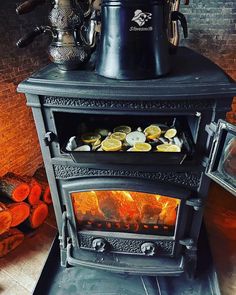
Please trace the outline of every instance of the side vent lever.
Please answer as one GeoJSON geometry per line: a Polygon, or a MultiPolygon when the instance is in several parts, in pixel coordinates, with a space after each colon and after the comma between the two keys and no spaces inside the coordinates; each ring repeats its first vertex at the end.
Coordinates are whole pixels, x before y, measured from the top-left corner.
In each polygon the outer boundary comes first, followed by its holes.
{"type": "Polygon", "coordinates": [[[54,141],[56,141],[57,137],[53,132],[50,131],[46,133],[44,137],[44,141],[46,146],[48,146],[54,141]]]}

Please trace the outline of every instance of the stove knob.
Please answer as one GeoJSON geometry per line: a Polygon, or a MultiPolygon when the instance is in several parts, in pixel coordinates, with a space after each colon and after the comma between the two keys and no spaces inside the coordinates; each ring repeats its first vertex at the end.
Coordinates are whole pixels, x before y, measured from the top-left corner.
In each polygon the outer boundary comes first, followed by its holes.
{"type": "Polygon", "coordinates": [[[141,252],[147,256],[154,256],[156,253],[157,248],[156,244],[155,244],[151,242],[147,242],[141,245],[141,252]]]}
{"type": "Polygon", "coordinates": [[[109,244],[105,239],[101,238],[98,238],[94,239],[92,243],[92,247],[95,251],[100,252],[104,252],[108,250],[109,248],[109,244]]]}

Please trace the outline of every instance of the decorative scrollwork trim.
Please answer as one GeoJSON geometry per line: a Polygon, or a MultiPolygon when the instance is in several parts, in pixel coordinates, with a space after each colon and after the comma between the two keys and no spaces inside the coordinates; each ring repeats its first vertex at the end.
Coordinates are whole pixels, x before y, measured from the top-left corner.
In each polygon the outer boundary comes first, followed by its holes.
{"type": "Polygon", "coordinates": [[[49,105],[63,107],[77,107],[82,109],[87,108],[85,109],[120,110],[135,110],[153,112],[159,111],[170,112],[171,110],[182,111],[196,110],[212,108],[213,100],[192,100],[188,99],[180,100],[157,100],[153,101],[147,100],[143,101],[139,100],[117,100],[111,99],[107,100],[103,99],[91,99],[71,98],[65,97],[47,96],[43,96],[43,101],[41,102],[45,105],[49,105]]]}
{"type": "MultiPolygon", "coordinates": [[[[142,251],[141,250],[141,245],[147,241],[136,238],[138,239],[123,239],[110,237],[106,237],[106,241],[110,244],[111,248],[111,252],[116,253],[123,253],[130,254],[143,255],[142,251]]],[[[157,240],[153,243],[155,243],[157,247],[157,255],[160,256],[164,256],[168,255],[169,256],[173,254],[175,243],[174,241],[164,240],[157,240]]],[[[79,233],[80,247],[81,249],[92,250],[92,243],[94,239],[94,236],[85,234],[79,233]]]]}
{"type": "Polygon", "coordinates": [[[72,166],[60,165],[54,165],[54,169],[55,175],[57,179],[73,179],[83,177],[102,177],[106,176],[117,177],[133,177],[142,179],[157,180],[179,185],[192,188],[198,188],[200,184],[201,174],[200,172],[171,172],[167,171],[148,172],[136,171],[120,169],[117,170],[113,169],[106,169],[84,168],[72,166]]]}

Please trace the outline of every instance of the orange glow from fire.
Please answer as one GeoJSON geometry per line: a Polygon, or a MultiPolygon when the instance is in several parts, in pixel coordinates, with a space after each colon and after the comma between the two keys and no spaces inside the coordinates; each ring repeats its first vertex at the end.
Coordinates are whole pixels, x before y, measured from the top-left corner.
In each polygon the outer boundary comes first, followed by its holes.
{"type": "Polygon", "coordinates": [[[177,217],[177,210],[180,203],[179,199],[169,197],[160,195],[137,192],[123,191],[90,191],[88,192],[76,192],[71,194],[73,207],[78,225],[84,227],[82,228],[97,230],[109,230],[135,232],[149,230],[153,232],[157,232],[161,229],[174,229],[177,217]]]}

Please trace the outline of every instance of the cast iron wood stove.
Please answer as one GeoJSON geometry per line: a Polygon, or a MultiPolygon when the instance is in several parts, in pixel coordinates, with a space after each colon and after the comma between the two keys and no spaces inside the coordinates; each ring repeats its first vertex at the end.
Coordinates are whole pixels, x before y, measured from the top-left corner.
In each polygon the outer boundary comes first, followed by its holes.
{"type": "MultiPolygon", "coordinates": [[[[144,293],[135,294],[157,294],[158,284],[151,288],[152,277],[163,277],[180,276],[184,273],[191,277],[195,275],[200,255],[198,249],[199,234],[202,223],[203,210],[210,180],[208,176],[225,185],[231,192],[235,193],[235,184],[233,180],[229,180],[219,168],[220,155],[223,148],[235,135],[235,127],[223,121],[217,126],[218,120],[225,118],[226,112],[230,110],[233,96],[236,95],[236,86],[230,78],[212,62],[189,49],[181,48],[173,61],[173,70],[171,75],[156,80],[128,81],[113,80],[100,77],[90,70],[62,72],[53,65],[49,65],[19,85],[18,91],[26,93],[27,105],[32,108],[51,190],[58,228],[60,244],[60,257],[62,266],[75,266],[93,272],[109,271],[106,276],[110,281],[112,273],[141,276],[144,293]],[[185,146],[182,153],[162,153],[82,152],[65,152],[65,145],[72,136],[79,133],[84,125],[92,127],[114,126],[127,124],[137,126],[147,125],[154,122],[178,126],[184,136],[185,146]],[[212,143],[213,147],[211,153],[212,161],[209,157],[212,143]]],[[[125,291],[117,294],[134,294],[125,291]]],[[[209,294],[205,288],[202,294],[209,294]]]]}

